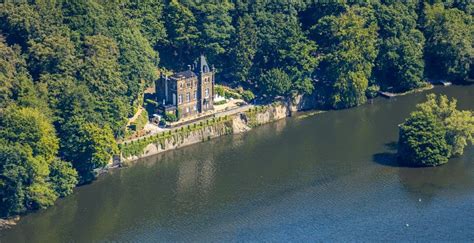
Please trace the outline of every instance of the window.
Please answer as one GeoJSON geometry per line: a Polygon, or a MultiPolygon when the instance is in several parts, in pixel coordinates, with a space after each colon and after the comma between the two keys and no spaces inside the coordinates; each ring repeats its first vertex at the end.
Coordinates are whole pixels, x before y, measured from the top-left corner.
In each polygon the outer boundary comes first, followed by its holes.
{"type": "Polygon", "coordinates": [[[197,105],[194,105],[193,110],[196,111],[197,111],[197,105]]]}
{"type": "Polygon", "coordinates": [[[205,98],[208,98],[209,96],[209,89],[208,87],[205,91],[205,98]]]}
{"type": "Polygon", "coordinates": [[[179,86],[181,90],[183,87],[183,83],[180,83],[179,86]]]}
{"type": "Polygon", "coordinates": [[[197,90],[194,94],[194,100],[198,99],[197,98],[197,90]]]}
{"type": "Polygon", "coordinates": [[[182,102],[182,94],[179,94],[178,99],[178,104],[181,104],[182,102]]]}
{"type": "Polygon", "coordinates": [[[187,82],[187,88],[191,87],[191,82],[187,82]]]}
{"type": "Polygon", "coordinates": [[[186,113],[189,113],[190,111],[189,107],[186,107],[186,113]]]}
{"type": "Polygon", "coordinates": [[[186,93],[186,102],[190,102],[190,93],[188,93],[190,92],[186,93]]]}

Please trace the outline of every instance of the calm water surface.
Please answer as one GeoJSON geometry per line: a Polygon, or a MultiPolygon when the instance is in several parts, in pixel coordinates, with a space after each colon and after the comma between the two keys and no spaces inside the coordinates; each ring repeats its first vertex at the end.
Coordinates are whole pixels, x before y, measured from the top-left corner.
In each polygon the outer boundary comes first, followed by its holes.
{"type": "MultiPolygon", "coordinates": [[[[26,216],[12,229],[0,232],[0,242],[49,242],[131,241],[136,242],[169,241],[303,241],[311,240],[334,241],[414,240],[423,241],[474,241],[474,148],[470,146],[462,157],[451,160],[449,164],[436,168],[400,168],[394,163],[395,143],[398,138],[397,124],[401,123],[418,102],[424,99],[425,94],[416,94],[390,100],[378,99],[372,103],[353,109],[329,112],[304,119],[291,118],[260,127],[246,134],[225,137],[144,159],[132,167],[114,171],[92,184],[79,188],[69,197],[58,202],[57,206],[26,216]]],[[[438,88],[433,91],[457,98],[460,109],[474,109],[474,86],[454,86],[447,88],[438,88]]]]}

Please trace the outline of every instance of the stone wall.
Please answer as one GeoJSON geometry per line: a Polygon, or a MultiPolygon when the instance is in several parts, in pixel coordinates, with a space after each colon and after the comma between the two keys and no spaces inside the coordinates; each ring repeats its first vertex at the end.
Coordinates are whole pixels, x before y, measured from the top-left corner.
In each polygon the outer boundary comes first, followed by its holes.
{"type": "Polygon", "coordinates": [[[186,146],[204,141],[224,135],[246,132],[255,127],[278,120],[285,118],[291,115],[291,109],[293,105],[287,105],[294,103],[288,102],[277,102],[272,104],[263,106],[256,106],[242,112],[229,116],[213,118],[185,126],[175,130],[162,133],[136,141],[125,143],[120,145],[121,153],[121,162],[127,163],[145,157],[157,154],[166,151],[186,146]]]}
{"type": "Polygon", "coordinates": [[[121,162],[128,162],[163,152],[208,140],[217,137],[233,133],[233,125],[232,117],[224,118],[212,119],[182,127],[173,131],[169,131],[152,136],[142,140],[138,140],[133,142],[120,145],[121,153],[121,162]]]}

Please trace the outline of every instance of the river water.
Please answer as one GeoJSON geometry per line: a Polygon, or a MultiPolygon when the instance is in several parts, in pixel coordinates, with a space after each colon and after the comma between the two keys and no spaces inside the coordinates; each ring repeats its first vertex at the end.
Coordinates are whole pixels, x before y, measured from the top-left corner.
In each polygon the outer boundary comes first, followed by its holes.
{"type": "MultiPolygon", "coordinates": [[[[0,232],[0,242],[55,242],[126,241],[141,242],[164,241],[377,241],[415,240],[420,241],[474,241],[474,147],[468,147],[462,157],[453,159],[447,165],[435,168],[407,168],[397,166],[394,159],[398,134],[397,124],[401,123],[423,98],[427,92],[389,99],[377,99],[373,102],[354,109],[328,112],[303,119],[290,118],[257,128],[245,134],[224,137],[143,159],[133,166],[102,176],[93,184],[77,188],[73,195],[59,201],[56,206],[23,217],[16,227],[0,232]]],[[[458,98],[458,106],[463,109],[474,109],[474,86],[454,86],[430,91],[458,98]]]]}

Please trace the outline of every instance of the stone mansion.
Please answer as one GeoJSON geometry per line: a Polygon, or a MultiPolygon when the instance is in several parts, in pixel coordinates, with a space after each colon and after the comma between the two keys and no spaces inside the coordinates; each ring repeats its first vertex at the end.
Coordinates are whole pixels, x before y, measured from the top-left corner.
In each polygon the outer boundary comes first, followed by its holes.
{"type": "Polygon", "coordinates": [[[198,114],[209,110],[213,110],[215,75],[215,71],[214,67],[209,67],[205,57],[202,54],[191,66],[190,64],[188,70],[176,73],[169,77],[162,74],[155,84],[156,92],[156,100],[159,104],[159,109],[162,114],[167,113],[173,113],[179,118],[183,118],[198,114]]]}

